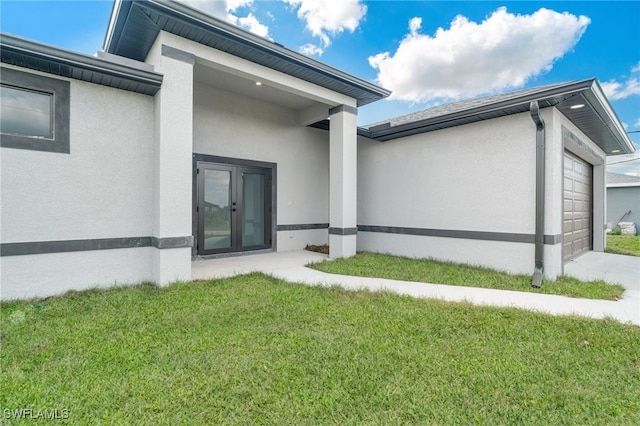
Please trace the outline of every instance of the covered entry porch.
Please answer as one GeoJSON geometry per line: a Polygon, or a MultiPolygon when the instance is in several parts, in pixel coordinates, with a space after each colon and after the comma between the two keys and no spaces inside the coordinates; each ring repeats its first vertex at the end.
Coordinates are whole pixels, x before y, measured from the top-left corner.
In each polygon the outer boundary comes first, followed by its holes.
{"type": "Polygon", "coordinates": [[[163,76],[162,88],[155,97],[155,158],[153,236],[160,240],[182,242],[153,251],[154,281],[162,284],[191,277],[192,258],[265,250],[278,251],[297,249],[308,237],[317,242],[320,234],[332,247],[331,257],[353,256],[356,246],[356,119],[358,107],[388,96],[389,92],[368,82],[333,68],[180,3],[140,2],[119,3],[105,44],[107,53],[148,63],[163,76]],[[217,203],[206,199],[206,179],[198,180],[194,156],[216,157],[231,167],[228,203],[217,203]],[[262,205],[249,207],[240,189],[243,162],[269,163],[270,174],[260,171],[254,185],[263,196],[252,199],[262,205]],[[215,224],[228,229],[203,229],[214,225],[199,214],[207,210],[221,209],[226,217],[215,224]],[[206,234],[225,233],[217,242],[226,247],[207,247],[206,234]],[[307,126],[330,120],[329,131],[307,126]],[[251,218],[240,215],[253,210],[251,218]],[[245,245],[244,237],[252,239],[245,245]]]}

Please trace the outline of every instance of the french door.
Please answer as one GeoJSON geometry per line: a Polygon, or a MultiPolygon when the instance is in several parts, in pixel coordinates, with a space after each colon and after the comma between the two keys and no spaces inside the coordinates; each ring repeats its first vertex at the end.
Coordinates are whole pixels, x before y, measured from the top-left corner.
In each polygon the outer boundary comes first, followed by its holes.
{"type": "Polygon", "coordinates": [[[271,247],[271,170],[267,168],[217,163],[197,162],[196,170],[197,182],[197,203],[196,207],[197,223],[197,254],[203,255],[263,249],[271,247]]]}

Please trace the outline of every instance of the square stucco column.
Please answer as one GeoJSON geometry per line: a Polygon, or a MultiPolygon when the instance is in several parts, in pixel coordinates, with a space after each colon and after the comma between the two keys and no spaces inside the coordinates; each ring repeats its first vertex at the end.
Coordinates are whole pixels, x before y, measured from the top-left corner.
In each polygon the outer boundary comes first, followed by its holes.
{"type": "Polygon", "coordinates": [[[329,234],[330,258],[350,257],[356,254],[357,222],[357,108],[346,105],[342,105],[329,110],[330,122],[330,162],[329,201],[330,207],[329,222],[329,234]]]}
{"type": "Polygon", "coordinates": [[[155,165],[154,188],[154,222],[152,244],[155,248],[153,256],[153,275],[157,285],[165,285],[177,280],[191,280],[191,249],[193,242],[191,225],[192,193],[192,151],[193,129],[193,67],[195,63],[195,55],[161,44],[159,54],[154,57],[154,67],[164,75],[162,86],[155,99],[155,165]]]}

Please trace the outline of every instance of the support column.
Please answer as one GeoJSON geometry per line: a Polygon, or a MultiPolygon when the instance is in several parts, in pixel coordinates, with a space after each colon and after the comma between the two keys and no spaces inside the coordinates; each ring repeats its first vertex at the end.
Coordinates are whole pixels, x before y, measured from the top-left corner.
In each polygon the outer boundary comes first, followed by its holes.
{"type": "Polygon", "coordinates": [[[162,44],[157,46],[153,56],[153,64],[156,70],[164,75],[162,87],[155,97],[155,165],[154,188],[153,254],[154,280],[159,285],[165,285],[178,280],[191,280],[191,248],[193,244],[192,229],[192,169],[193,125],[193,67],[195,63],[195,55],[162,44]]]}
{"type": "Polygon", "coordinates": [[[357,220],[357,108],[346,105],[341,105],[329,110],[330,122],[330,181],[329,187],[330,195],[329,234],[330,258],[350,257],[356,254],[357,220]]]}

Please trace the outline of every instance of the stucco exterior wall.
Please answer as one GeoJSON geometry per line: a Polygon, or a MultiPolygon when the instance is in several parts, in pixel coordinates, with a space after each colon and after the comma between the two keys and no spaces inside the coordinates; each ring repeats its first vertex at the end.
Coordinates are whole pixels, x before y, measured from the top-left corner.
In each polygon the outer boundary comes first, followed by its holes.
{"type": "MultiPolygon", "coordinates": [[[[528,112],[516,115],[412,136],[381,143],[361,138],[359,142],[358,187],[358,226],[413,228],[425,230],[427,234],[444,230],[448,237],[428,235],[406,235],[395,232],[358,232],[358,249],[394,253],[412,257],[427,257],[486,266],[517,273],[532,274],[534,266],[535,204],[535,126],[528,112]],[[468,238],[468,231],[486,233],[476,238],[468,238]],[[516,242],[508,240],[524,236],[532,242],[516,242]]],[[[562,198],[557,186],[562,181],[562,158],[561,143],[553,130],[557,120],[553,110],[540,111],[547,126],[545,236],[558,239],[561,232],[562,198]]],[[[545,243],[545,274],[551,279],[562,273],[561,243],[545,243]]]]}
{"type": "Polygon", "coordinates": [[[71,290],[81,290],[134,284],[153,280],[151,267],[154,248],[148,247],[107,250],[99,250],[2,257],[0,294],[2,300],[38,298],[61,294],[71,290]]]}
{"type": "MultiPolygon", "coordinates": [[[[193,153],[277,163],[277,192],[276,215],[278,225],[328,224],[329,203],[329,132],[297,125],[295,111],[246,97],[200,83],[195,83],[194,98],[194,128],[193,153]]],[[[277,250],[282,251],[300,249],[307,244],[322,244],[327,242],[327,229],[282,231],[277,233],[277,250]]]]}
{"type": "MultiPolygon", "coordinates": [[[[149,189],[153,181],[153,101],[151,97],[70,79],[70,155],[9,148],[0,149],[2,208],[0,227],[2,243],[19,243],[116,238],[143,237],[152,235],[152,195],[149,189]]],[[[66,283],[63,290],[110,285],[119,282],[134,282],[149,280],[150,260],[147,248],[1,257],[2,299],[54,295],[60,288],[52,284],[56,280],[66,283]],[[113,274],[104,274],[98,264],[111,265],[113,274]]]]}
{"type": "Polygon", "coordinates": [[[624,217],[623,222],[634,222],[638,233],[640,230],[640,186],[627,186],[625,187],[608,187],[606,191],[607,195],[607,224],[612,228],[628,210],[632,211],[624,217]]]}

